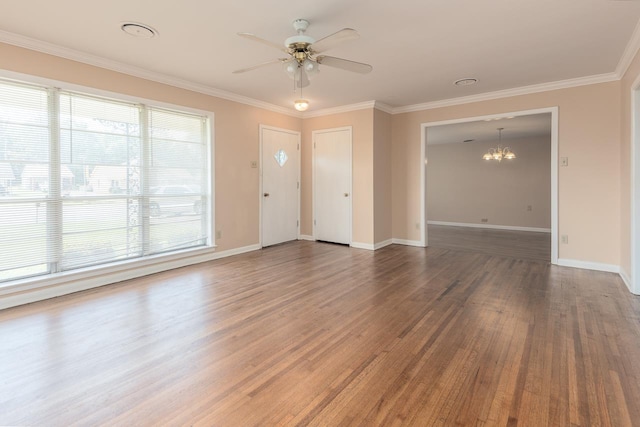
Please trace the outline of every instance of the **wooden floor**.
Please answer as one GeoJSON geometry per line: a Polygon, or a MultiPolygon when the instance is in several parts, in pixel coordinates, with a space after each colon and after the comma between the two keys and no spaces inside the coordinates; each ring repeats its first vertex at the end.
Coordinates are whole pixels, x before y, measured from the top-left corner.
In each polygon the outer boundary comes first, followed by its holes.
{"type": "Polygon", "coordinates": [[[520,231],[435,225],[429,224],[428,229],[428,239],[430,247],[446,248],[458,250],[481,252],[492,255],[512,257],[521,259],[547,261],[551,261],[551,234],[543,232],[520,231]]]}
{"type": "Polygon", "coordinates": [[[616,274],[552,266],[548,263],[447,248],[421,248],[393,245],[374,252],[323,243],[296,242],[0,312],[0,425],[87,426],[197,425],[206,426],[342,425],[619,426],[640,425],[640,299],[631,295],[616,274]]]}

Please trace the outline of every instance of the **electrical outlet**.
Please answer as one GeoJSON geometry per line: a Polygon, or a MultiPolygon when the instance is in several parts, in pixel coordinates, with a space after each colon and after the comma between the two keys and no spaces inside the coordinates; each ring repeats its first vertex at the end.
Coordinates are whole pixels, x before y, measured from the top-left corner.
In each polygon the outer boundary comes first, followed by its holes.
{"type": "Polygon", "coordinates": [[[561,238],[561,243],[564,244],[568,244],[568,235],[562,235],[561,238]]]}
{"type": "Polygon", "coordinates": [[[526,210],[528,211],[532,211],[532,205],[527,205],[527,206],[526,210]]]}
{"type": "Polygon", "coordinates": [[[257,168],[258,166],[257,161],[251,161],[250,166],[251,164],[251,168],[257,168]]]}
{"type": "Polygon", "coordinates": [[[216,239],[221,239],[222,237],[222,232],[223,231],[219,230],[217,231],[216,232],[216,239]]]}
{"type": "Polygon", "coordinates": [[[488,218],[482,218],[481,221],[483,223],[488,223],[488,218]]]}

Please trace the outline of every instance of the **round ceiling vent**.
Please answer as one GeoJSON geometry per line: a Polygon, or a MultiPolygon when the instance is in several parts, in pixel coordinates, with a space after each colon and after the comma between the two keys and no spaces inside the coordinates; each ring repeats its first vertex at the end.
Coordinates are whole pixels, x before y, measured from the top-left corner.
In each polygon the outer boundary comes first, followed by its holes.
{"type": "Polygon", "coordinates": [[[156,30],[149,26],[143,24],[132,22],[126,22],[121,24],[121,29],[126,33],[130,35],[135,37],[148,38],[153,38],[158,34],[156,30]]]}
{"type": "Polygon", "coordinates": [[[472,85],[478,82],[478,80],[474,78],[465,78],[457,80],[454,83],[454,85],[459,86],[463,86],[472,85]]]}

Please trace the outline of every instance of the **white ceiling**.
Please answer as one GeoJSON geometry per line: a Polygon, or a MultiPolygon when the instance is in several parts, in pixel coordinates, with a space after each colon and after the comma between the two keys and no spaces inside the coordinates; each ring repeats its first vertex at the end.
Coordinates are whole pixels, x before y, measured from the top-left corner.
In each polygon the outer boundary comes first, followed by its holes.
{"type": "Polygon", "coordinates": [[[510,116],[498,117],[492,119],[427,127],[427,143],[430,145],[450,143],[461,143],[496,142],[499,136],[498,128],[503,128],[502,135],[502,140],[511,140],[524,138],[543,137],[551,138],[551,112],[531,115],[511,117],[510,116]]]}
{"type": "Polygon", "coordinates": [[[296,17],[310,20],[309,35],[318,39],[345,27],[356,28],[362,37],[326,52],[330,55],[372,64],[375,69],[369,75],[361,75],[326,67],[304,92],[315,110],[375,100],[396,107],[412,105],[526,86],[615,73],[640,17],[640,2],[604,0],[403,0],[392,2],[388,0],[245,0],[241,1],[163,0],[112,0],[99,2],[82,0],[11,0],[4,2],[0,19],[0,39],[17,44],[15,34],[104,59],[136,67],[173,78],[288,108],[296,97],[291,83],[278,64],[243,74],[231,74],[234,70],[282,56],[277,50],[239,37],[236,32],[250,32],[279,44],[294,33],[291,24],[296,17]],[[157,29],[160,35],[152,39],[133,38],[120,30],[122,21],[141,22],[157,29]],[[480,81],[474,86],[455,87],[452,81],[465,77],[475,77],[480,81]]]}

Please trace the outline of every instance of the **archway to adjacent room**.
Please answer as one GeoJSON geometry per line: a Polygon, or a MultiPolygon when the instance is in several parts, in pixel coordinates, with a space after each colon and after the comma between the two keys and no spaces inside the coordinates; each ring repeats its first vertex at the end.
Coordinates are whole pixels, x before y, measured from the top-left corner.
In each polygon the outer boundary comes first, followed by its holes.
{"type": "MultiPolygon", "coordinates": [[[[430,128],[433,137],[434,131],[442,129],[446,126],[457,125],[461,127],[468,127],[474,122],[484,123],[493,128],[503,127],[507,130],[511,117],[514,123],[525,120],[528,116],[545,117],[548,122],[548,131],[547,144],[550,144],[549,160],[546,179],[549,185],[545,203],[543,207],[548,223],[538,230],[548,232],[546,241],[550,243],[550,247],[546,246],[551,263],[558,264],[558,246],[559,242],[558,227],[558,107],[540,109],[512,112],[507,112],[499,114],[436,122],[422,123],[421,136],[421,225],[421,243],[426,247],[429,242],[429,224],[434,224],[434,221],[429,221],[429,209],[428,198],[427,180],[428,176],[428,132],[430,128]],[[443,128],[435,128],[442,125],[443,128]]],[[[459,225],[472,228],[516,230],[520,228],[524,231],[535,231],[536,227],[491,226],[490,218],[487,226],[482,215],[475,221],[457,221],[459,225]]],[[[522,202],[522,211],[540,209],[540,205],[531,207],[527,202],[522,202]]],[[[500,183],[495,182],[495,191],[500,191],[500,183]]],[[[498,131],[494,129],[495,135],[494,140],[498,141],[498,131]]],[[[477,162],[485,162],[480,154],[477,162]]],[[[439,224],[447,225],[446,221],[439,224]]],[[[433,175],[434,169],[429,172],[433,175]]]]}

